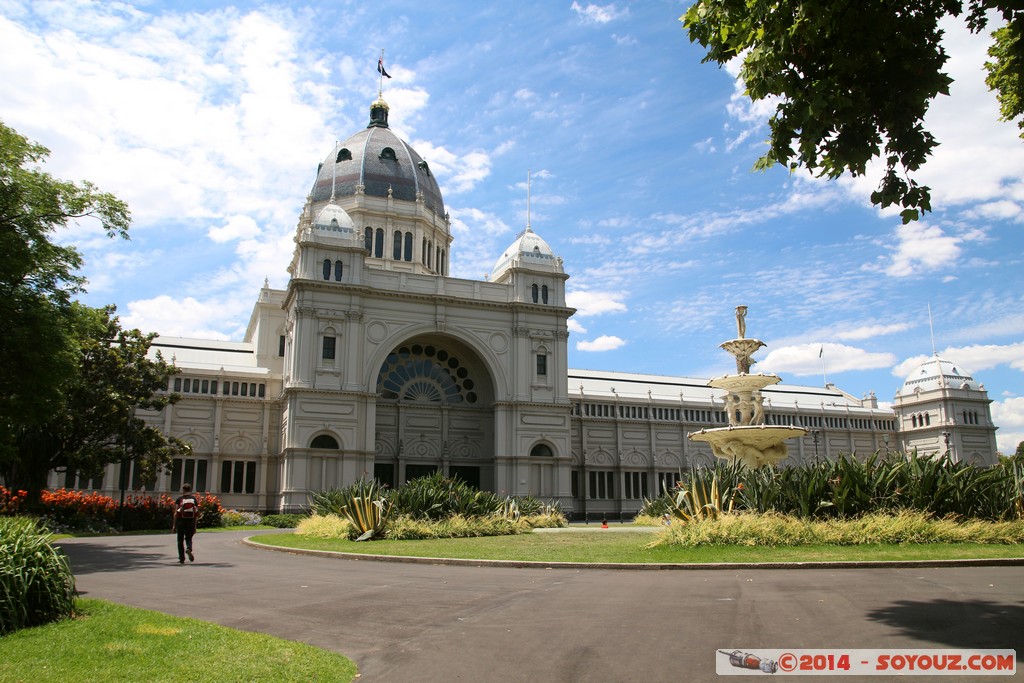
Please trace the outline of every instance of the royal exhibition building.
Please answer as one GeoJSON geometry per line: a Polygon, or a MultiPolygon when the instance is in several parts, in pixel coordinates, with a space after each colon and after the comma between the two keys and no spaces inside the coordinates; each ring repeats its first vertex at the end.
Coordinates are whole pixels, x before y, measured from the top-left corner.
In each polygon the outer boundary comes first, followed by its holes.
{"type": "MultiPolygon", "coordinates": [[[[286,289],[259,289],[243,342],[159,336],[151,348],[180,369],[167,388],[182,399],[144,419],[192,445],[192,453],[148,485],[136,480],[131,488],[176,494],[184,482],[218,495],[225,506],[249,510],[297,511],[308,506],[309,493],[373,477],[392,486],[438,470],[486,490],[558,501],[569,515],[629,517],[686,469],[715,462],[709,444],[687,438],[696,431],[730,424],[722,395],[706,379],[570,369],[568,365],[566,274],[562,260],[529,225],[496,260],[487,281],[448,277],[453,241],[443,199],[429,165],[388,127],[388,105],[380,98],[371,105],[369,125],[337,145],[323,161],[298,220],[286,289]]],[[[935,355],[909,375],[887,409],[872,395],[859,399],[836,388],[779,384],[763,389],[763,424],[803,427],[806,433],[789,441],[780,468],[846,453],[916,451],[987,465],[996,462],[995,432],[985,388],[964,369],[935,355]]],[[[51,474],[50,485],[115,491],[118,465],[110,465],[101,481],[81,482],[60,472],[51,474]]]]}

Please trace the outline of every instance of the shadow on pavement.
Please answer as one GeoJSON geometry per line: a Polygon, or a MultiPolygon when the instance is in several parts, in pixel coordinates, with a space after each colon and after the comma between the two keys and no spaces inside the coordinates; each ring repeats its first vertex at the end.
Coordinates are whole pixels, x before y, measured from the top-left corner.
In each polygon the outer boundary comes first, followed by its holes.
{"type": "Polygon", "coordinates": [[[899,600],[887,607],[868,612],[866,618],[900,630],[902,634],[917,639],[939,643],[958,648],[996,649],[1011,648],[1016,650],[1017,661],[1024,661],[1024,603],[1010,604],[981,600],[967,601],[938,600],[930,601],[899,600]]]}
{"type": "MultiPolygon", "coordinates": [[[[75,543],[58,544],[68,556],[73,573],[77,576],[94,573],[131,571],[132,570],[178,566],[173,545],[165,549],[157,549],[152,544],[138,545],[128,542],[123,545],[113,546],[107,544],[76,541],[75,543]]],[[[199,561],[185,565],[212,567],[231,567],[233,564],[205,562],[199,561]]]]}

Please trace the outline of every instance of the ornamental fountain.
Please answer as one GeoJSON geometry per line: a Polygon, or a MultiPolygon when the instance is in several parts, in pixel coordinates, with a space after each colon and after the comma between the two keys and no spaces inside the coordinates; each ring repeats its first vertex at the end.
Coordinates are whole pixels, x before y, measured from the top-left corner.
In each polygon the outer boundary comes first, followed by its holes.
{"type": "Polygon", "coordinates": [[[727,391],[724,400],[729,427],[702,429],[689,435],[690,440],[708,443],[716,457],[755,468],[764,465],[775,465],[788,455],[787,439],[806,435],[806,429],[790,426],[770,426],[765,424],[764,398],[761,390],[782,380],[776,375],[759,373],[750,375],[750,368],[755,362],[751,355],[767,344],[759,340],[746,337],[746,306],[736,306],[737,337],[719,345],[735,357],[737,374],[710,379],[708,386],[727,391]]]}

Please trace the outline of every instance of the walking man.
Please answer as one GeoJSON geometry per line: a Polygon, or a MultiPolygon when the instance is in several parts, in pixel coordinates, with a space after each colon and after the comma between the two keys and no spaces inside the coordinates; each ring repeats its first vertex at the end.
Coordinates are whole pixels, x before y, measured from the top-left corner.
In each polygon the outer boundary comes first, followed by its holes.
{"type": "Polygon", "coordinates": [[[172,532],[176,532],[178,557],[179,564],[184,564],[186,553],[190,562],[194,562],[193,547],[193,539],[196,529],[196,524],[199,512],[199,502],[197,497],[191,492],[192,488],[190,484],[186,483],[182,486],[182,495],[176,499],[172,524],[172,532]]]}

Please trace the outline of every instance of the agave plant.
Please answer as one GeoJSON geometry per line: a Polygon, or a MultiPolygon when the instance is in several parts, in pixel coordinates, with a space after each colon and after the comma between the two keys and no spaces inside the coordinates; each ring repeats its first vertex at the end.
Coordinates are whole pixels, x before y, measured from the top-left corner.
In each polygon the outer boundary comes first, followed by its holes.
{"type": "Polygon", "coordinates": [[[393,505],[387,498],[384,487],[377,480],[359,480],[353,484],[343,488],[313,493],[310,497],[310,508],[316,514],[323,515],[334,514],[344,517],[352,523],[355,540],[368,540],[382,535],[393,505]]]}
{"type": "Polygon", "coordinates": [[[736,488],[719,486],[718,472],[711,472],[709,477],[697,476],[696,472],[691,472],[688,484],[685,482],[675,490],[670,499],[669,512],[676,517],[685,521],[711,519],[717,519],[721,514],[733,511],[737,491],[742,484],[736,488]]]}

